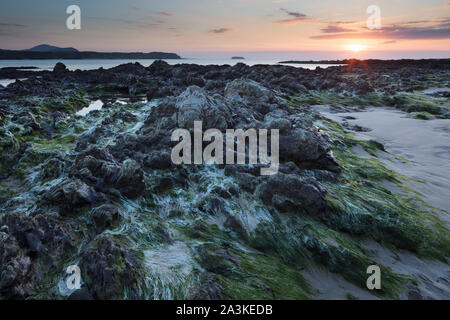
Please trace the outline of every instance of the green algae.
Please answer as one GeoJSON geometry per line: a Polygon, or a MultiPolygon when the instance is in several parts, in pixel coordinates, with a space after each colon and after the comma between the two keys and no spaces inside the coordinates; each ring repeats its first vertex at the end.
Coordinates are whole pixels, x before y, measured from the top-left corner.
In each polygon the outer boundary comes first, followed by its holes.
{"type": "Polygon", "coordinates": [[[423,93],[417,92],[411,93],[401,92],[392,97],[389,105],[395,106],[397,108],[401,110],[409,113],[414,112],[424,112],[435,115],[439,115],[446,111],[450,110],[450,102],[446,99],[439,98],[423,93]]]}
{"type": "Polygon", "coordinates": [[[217,276],[223,288],[224,293],[227,298],[234,299],[269,300],[272,299],[294,299],[301,300],[308,299],[312,293],[311,287],[302,276],[299,270],[282,263],[279,259],[268,255],[244,253],[235,251],[240,259],[240,263],[239,268],[233,271],[230,276],[226,277],[222,275],[217,276]]]}
{"type": "Polygon", "coordinates": [[[449,256],[450,248],[449,231],[437,217],[430,206],[426,206],[417,194],[411,194],[410,190],[402,185],[406,177],[386,168],[382,162],[376,159],[366,159],[358,156],[349,148],[355,145],[355,140],[336,123],[327,120],[325,129],[328,134],[343,141],[344,146],[338,146],[333,150],[342,168],[338,183],[327,183],[326,186],[328,191],[327,198],[328,205],[333,213],[328,221],[329,226],[357,235],[364,235],[369,236],[382,243],[414,252],[419,256],[444,260],[449,256]],[[407,193],[401,195],[393,193],[383,185],[383,181],[389,181],[394,183],[407,193]]]}
{"type": "Polygon", "coordinates": [[[304,105],[308,106],[315,105],[348,106],[354,107],[385,106],[386,104],[386,96],[382,93],[377,92],[373,92],[362,94],[349,94],[351,93],[344,94],[326,90],[318,91],[311,90],[306,93],[292,97],[291,100],[291,104],[298,105],[304,105]]]}

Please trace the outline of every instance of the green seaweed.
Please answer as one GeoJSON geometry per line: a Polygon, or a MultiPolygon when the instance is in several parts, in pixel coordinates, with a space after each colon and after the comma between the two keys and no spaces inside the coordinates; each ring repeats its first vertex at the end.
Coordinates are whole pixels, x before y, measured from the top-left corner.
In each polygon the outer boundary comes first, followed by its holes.
{"type": "Polygon", "coordinates": [[[334,152],[342,168],[342,172],[338,183],[326,183],[328,205],[333,213],[327,221],[330,226],[353,234],[370,236],[382,243],[387,243],[396,247],[409,250],[423,257],[439,259],[445,261],[449,255],[450,249],[449,231],[434,213],[432,208],[423,201],[418,194],[411,194],[410,189],[404,187],[403,182],[407,178],[393,171],[386,168],[382,162],[376,159],[368,159],[357,156],[350,147],[355,145],[356,141],[337,124],[327,119],[325,129],[332,137],[341,139],[345,145],[334,148],[334,152]],[[404,190],[405,194],[396,194],[387,189],[383,184],[384,180],[392,182],[404,190]]]}

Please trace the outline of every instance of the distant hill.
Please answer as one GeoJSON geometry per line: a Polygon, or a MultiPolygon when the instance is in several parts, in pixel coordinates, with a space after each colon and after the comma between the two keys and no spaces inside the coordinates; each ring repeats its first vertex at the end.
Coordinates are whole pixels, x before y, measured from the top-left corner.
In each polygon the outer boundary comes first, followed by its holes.
{"type": "Polygon", "coordinates": [[[106,52],[84,51],[79,51],[74,48],[60,48],[46,44],[42,44],[26,50],[6,50],[0,49],[0,60],[27,59],[62,59],[60,60],[69,59],[181,59],[181,57],[175,53],[155,52],[144,53],[142,52],[132,52],[128,53],[124,52],[106,52]]]}
{"type": "Polygon", "coordinates": [[[67,48],[62,48],[46,44],[41,44],[28,49],[22,51],[41,52],[80,52],[76,49],[71,47],[67,48]]]}

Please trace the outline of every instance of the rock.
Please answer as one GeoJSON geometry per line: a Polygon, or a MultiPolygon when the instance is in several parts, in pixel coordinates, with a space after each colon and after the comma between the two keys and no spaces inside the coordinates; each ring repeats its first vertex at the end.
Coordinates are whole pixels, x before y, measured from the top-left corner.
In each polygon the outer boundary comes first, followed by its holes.
{"type": "Polygon", "coordinates": [[[139,75],[143,75],[147,74],[147,71],[145,67],[138,62],[134,62],[136,63],[128,63],[117,66],[110,69],[108,70],[114,73],[123,73],[127,76],[132,75],[134,76],[139,75]]]}
{"type": "Polygon", "coordinates": [[[162,60],[157,60],[153,62],[147,69],[151,73],[155,75],[165,75],[170,69],[170,65],[166,62],[162,60]]]}
{"type": "Polygon", "coordinates": [[[301,205],[300,205],[296,203],[292,200],[288,198],[281,195],[275,194],[273,196],[271,200],[273,205],[278,211],[283,212],[294,212],[297,210],[301,210],[301,205]]]}
{"type": "Polygon", "coordinates": [[[219,95],[209,96],[204,89],[196,86],[190,86],[182,94],[178,96],[176,100],[177,116],[178,127],[193,130],[194,125],[194,121],[202,121],[203,130],[206,130],[210,128],[215,128],[223,132],[230,127],[231,111],[223,98],[219,95]]]}
{"type": "Polygon", "coordinates": [[[230,229],[238,234],[239,236],[244,237],[248,234],[247,233],[245,229],[242,225],[235,217],[230,215],[227,218],[225,221],[224,225],[225,227],[230,229]]]}
{"type": "Polygon", "coordinates": [[[19,157],[21,152],[19,143],[15,136],[8,130],[4,129],[5,128],[0,128],[0,178],[8,176],[10,174],[14,164],[17,163],[19,157]]]}
{"type": "Polygon", "coordinates": [[[9,213],[2,216],[0,220],[0,224],[8,227],[8,232],[17,240],[21,247],[25,249],[30,253],[39,253],[42,249],[42,244],[41,240],[44,238],[44,234],[36,220],[32,217],[21,213],[9,213]]]}
{"type": "Polygon", "coordinates": [[[62,173],[64,169],[65,165],[65,163],[59,159],[57,158],[51,158],[47,160],[46,160],[41,171],[40,176],[44,181],[58,178],[62,173]]]}
{"type": "Polygon", "coordinates": [[[222,289],[218,281],[212,273],[206,272],[201,272],[198,283],[195,287],[191,288],[186,299],[191,300],[219,300],[223,299],[222,289]]]}
{"type": "Polygon", "coordinates": [[[244,79],[238,79],[230,82],[226,85],[225,89],[224,94],[226,98],[231,98],[242,99],[246,101],[256,101],[263,102],[272,103],[276,101],[275,96],[270,90],[264,87],[258,83],[252,80],[244,79]]]}
{"type": "Polygon", "coordinates": [[[292,124],[290,120],[286,118],[287,114],[284,110],[280,109],[275,110],[269,113],[264,116],[264,127],[270,130],[271,129],[278,129],[281,135],[282,134],[287,134],[291,131],[292,124]]]}
{"type": "Polygon", "coordinates": [[[69,71],[65,65],[63,63],[59,62],[58,62],[55,66],[53,70],[54,75],[57,76],[61,76],[65,74],[65,73],[69,71]]]}
{"type": "Polygon", "coordinates": [[[207,270],[207,271],[225,276],[229,276],[231,273],[234,266],[240,264],[240,259],[236,256],[230,253],[225,249],[213,246],[203,245],[198,248],[197,251],[199,258],[199,262],[202,267],[207,270]]]}
{"type": "Polygon", "coordinates": [[[41,128],[39,124],[36,120],[34,116],[31,112],[26,112],[17,119],[17,122],[24,125],[24,126],[28,126],[35,130],[39,130],[41,128]]]}
{"type": "Polygon", "coordinates": [[[121,167],[119,171],[117,179],[114,185],[127,197],[135,197],[142,193],[145,188],[145,185],[143,181],[143,172],[140,166],[136,161],[131,159],[127,159],[127,160],[123,162],[121,167]]]}
{"type": "Polygon", "coordinates": [[[164,151],[155,151],[150,154],[144,158],[144,166],[153,169],[160,169],[158,170],[168,169],[172,167],[171,153],[164,151]]]}
{"type": "Polygon", "coordinates": [[[93,300],[93,298],[91,294],[88,289],[89,288],[83,287],[73,292],[68,298],[68,300],[93,300]]]}
{"type": "Polygon", "coordinates": [[[102,234],[97,236],[93,242],[81,251],[81,259],[79,265],[82,271],[82,278],[85,282],[85,285],[89,291],[89,295],[96,299],[124,299],[125,297],[129,299],[142,299],[144,296],[141,288],[145,283],[145,275],[142,263],[135,255],[135,254],[118,242],[114,236],[110,234],[102,234]]]}
{"type": "Polygon", "coordinates": [[[292,161],[301,167],[326,169],[332,171],[340,171],[339,165],[330,148],[322,136],[321,137],[315,129],[305,127],[301,128],[297,124],[297,128],[292,130],[287,134],[280,134],[279,145],[279,149],[280,159],[286,161],[292,161]]]}
{"type": "Polygon", "coordinates": [[[225,97],[231,101],[236,106],[242,107],[244,105],[248,108],[250,108],[262,114],[265,114],[275,110],[279,106],[283,105],[282,101],[270,90],[255,81],[246,79],[240,79],[229,82],[225,88],[225,97]]]}
{"type": "Polygon", "coordinates": [[[185,81],[185,85],[188,86],[193,86],[203,87],[205,86],[205,82],[201,77],[189,76],[188,76],[185,81]]]}
{"type": "Polygon", "coordinates": [[[159,83],[156,83],[148,87],[146,95],[148,101],[173,95],[173,90],[172,88],[159,83]]]}
{"type": "Polygon", "coordinates": [[[267,180],[258,186],[255,193],[264,203],[268,205],[272,204],[283,211],[297,210],[297,209],[302,207],[313,213],[321,213],[326,210],[325,190],[320,184],[320,183],[311,178],[303,178],[293,174],[279,173],[275,175],[269,176],[267,180]]]}
{"type": "Polygon", "coordinates": [[[224,201],[220,197],[212,196],[208,196],[205,200],[205,202],[203,206],[202,205],[202,209],[212,215],[217,215],[224,214],[225,212],[225,205],[224,201]]]}
{"type": "Polygon", "coordinates": [[[78,179],[68,179],[66,178],[58,184],[50,189],[44,194],[43,199],[48,203],[59,207],[59,213],[63,215],[68,215],[72,214],[79,209],[83,207],[104,201],[104,195],[98,193],[90,186],[78,179]]]}
{"type": "Polygon", "coordinates": [[[114,227],[118,222],[120,218],[120,214],[118,208],[113,205],[107,204],[96,208],[92,212],[92,218],[95,224],[97,232],[99,233],[107,229],[114,227]]]}
{"type": "Polygon", "coordinates": [[[253,192],[255,189],[258,183],[258,178],[254,175],[243,171],[245,170],[239,170],[244,168],[242,165],[240,169],[238,165],[229,165],[225,167],[225,174],[228,176],[233,176],[236,180],[236,181],[240,188],[249,192],[253,192]]]}
{"type": "Polygon", "coordinates": [[[139,195],[144,191],[145,187],[143,180],[143,172],[139,164],[134,159],[127,159],[120,165],[110,153],[103,149],[93,147],[83,153],[79,154],[76,158],[73,170],[73,174],[98,190],[105,192],[110,192],[112,187],[118,189],[127,197],[135,197],[139,195]]]}
{"type": "Polygon", "coordinates": [[[32,293],[25,280],[31,266],[31,261],[30,257],[26,255],[25,251],[21,248],[14,236],[0,231],[0,299],[23,299],[32,293]]]}

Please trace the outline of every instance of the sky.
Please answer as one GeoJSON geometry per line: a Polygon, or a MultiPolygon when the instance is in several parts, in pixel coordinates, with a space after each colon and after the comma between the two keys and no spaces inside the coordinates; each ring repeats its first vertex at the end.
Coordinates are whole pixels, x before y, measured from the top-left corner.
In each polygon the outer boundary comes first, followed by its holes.
{"type": "Polygon", "coordinates": [[[450,58],[450,2],[438,0],[323,0],[319,1],[287,0],[63,0],[19,0],[9,1],[1,0],[0,5],[0,49],[23,49],[44,43],[64,47],[74,47],[80,50],[139,52],[161,51],[177,53],[184,57],[223,58],[238,55],[255,58],[305,59],[362,58],[431,58],[435,57],[450,58]],[[69,30],[66,26],[66,7],[75,4],[81,8],[81,30],[69,30]],[[368,29],[366,23],[370,15],[366,11],[371,4],[380,8],[381,29],[368,29]]]}

